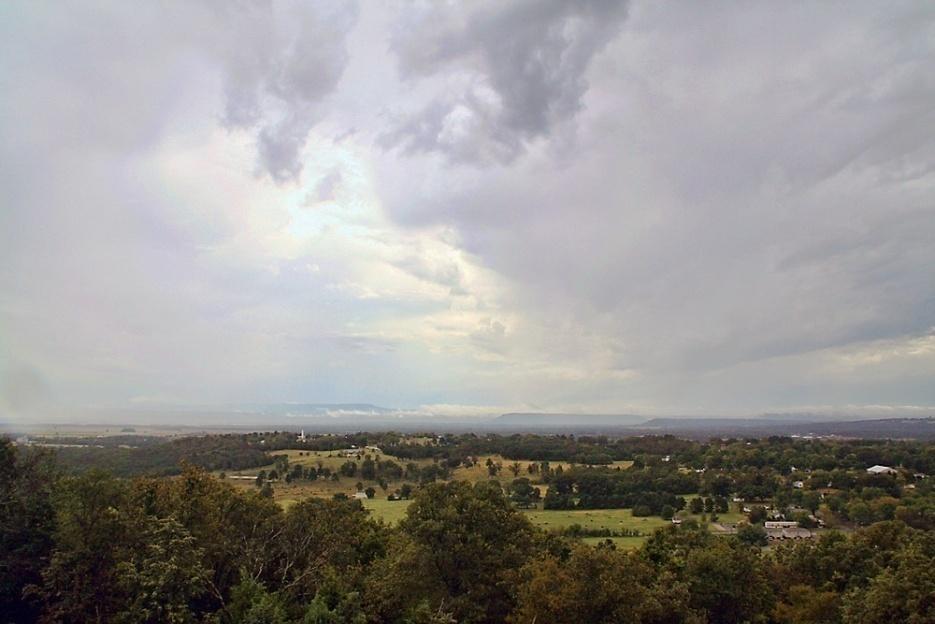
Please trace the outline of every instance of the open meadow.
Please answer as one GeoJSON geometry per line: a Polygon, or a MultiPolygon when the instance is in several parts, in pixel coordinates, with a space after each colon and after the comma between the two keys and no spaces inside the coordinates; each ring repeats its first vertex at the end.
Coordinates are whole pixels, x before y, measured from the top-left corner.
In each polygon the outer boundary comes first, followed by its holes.
{"type": "MultiPolygon", "coordinates": [[[[288,483],[281,480],[273,483],[273,497],[280,505],[286,508],[307,497],[332,497],[339,492],[353,497],[358,483],[376,490],[374,498],[362,500],[363,506],[371,512],[372,516],[393,526],[403,519],[410,502],[406,500],[390,500],[386,497],[403,484],[412,480],[400,479],[388,481],[384,491],[376,480],[365,480],[358,475],[353,477],[342,476],[337,480],[322,478],[311,481],[295,481],[288,483]]],[[[540,503],[537,509],[522,510],[533,524],[548,531],[563,531],[577,524],[585,531],[608,530],[612,532],[638,531],[641,535],[610,538],[621,548],[637,548],[654,530],[669,523],[658,517],[634,517],[630,509],[582,510],[543,510],[540,503]]],[[[529,474],[528,467],[533,462],[508,460],[499,455],[478,455],[473,466],[461,466],[451,471],[451,480],[474,482],[497,479],[505,486],[516,477],[530,477],[535,481],[537,476],[529,474]],[[491,477],[487,464],[489,460],[500,467],[497,476],[491,477]],[[518,463],[517,476],[510,467],[518,463]]],[[[361,461],[338,451],[310,451],[289,449],[271,452],[273,456],[286,455],[290,466],[300,465],[307,468],[326,469],[335,474],[347,461],[361,461]]],[[[255,489],[255,476],[264,471],[268,473],[275,465],[274,464],[228,473],[226,481],[241,489],[255,489]]],[[[429,459],[406,459],[378,452],[362,451],[362,458],[368,456],[375,460],[392,461],[404,467],[409,463],[423,467],[434,463],[429,459]]],[[[632,461],[616,461],[609,467],[624,470],[632,466],[632,461]]],[[[574,466],[567,462],[551,462],[552,469],[569,470],[574,466]]],[[[544,484],[536,484],[544,497],[548,487],[544,484]]],[[[589,538],[584,541],[595,542],[608,538],[589,538]]]]}

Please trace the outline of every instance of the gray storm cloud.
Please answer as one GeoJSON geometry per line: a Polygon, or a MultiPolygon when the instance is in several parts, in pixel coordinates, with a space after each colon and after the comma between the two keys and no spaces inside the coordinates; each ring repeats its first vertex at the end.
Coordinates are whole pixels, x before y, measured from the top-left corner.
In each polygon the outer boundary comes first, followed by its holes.
{"type": "Polygon", "coordinates": [[[324,115],[320,102],[336,87],[348,62],[345,39],[357,18],[357,4],[352,2],[331,5],[323,3],[298,4],[277,12],[270,11],[261,4],[231,16],[222,8],[225,17],[231,21],[232,37],[223,43],[224,67],[224,123],[231,128],[256,128],[259,165],[277,182],[297,179],[302,167],[300,156],[311,130],[324,115]]]}
{"type": "Polygon", "coordinates": [[[554,127],[572,118],[582,108],[581,100],[588,87],[585,73],[592,59],[617,33],[626,14],[627,2],[537,2],[523,1],[506,4],[494,2],[459,5],[432,5],[400,20],[392,40],[392,48],[398,57],[401,76],[409,81],[445,77],[438,94],[421,111],[404,117],[397,127],[384,134],[380,142],[387,146],[401,146],[406,152],[439,151],[455,162],[511,161],[521,154],[528,142],[548,136],[554,127]]]}

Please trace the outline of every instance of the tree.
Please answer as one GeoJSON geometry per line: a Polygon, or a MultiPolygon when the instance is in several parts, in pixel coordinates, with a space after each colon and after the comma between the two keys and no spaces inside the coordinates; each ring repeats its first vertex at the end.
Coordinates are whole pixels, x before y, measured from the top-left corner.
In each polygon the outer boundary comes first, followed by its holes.
{"type": "Polygon", "coordinates": [[[360,474],[361,478],[365,480],[372,481],[376,479],[376,463],[372,459],[368,457],[361,463],[360,474]]]}
{"type": "Polygon", "coordinates": [[[57,485],[53,493],[56,512],[55,546],[48,565],[43,572],[43,584],[36,590],[44,605],[44,621],[95,622],[111,620],[124,604],[124,597],[111,590],[117,586],[118,545],[129,542],[132,537],[125,514],[119,511],[124,508],[127,492],[126,485],[101,472],[93,471],[81,476],[62,479],[57,485]]]}
{"type": "Polygon", "coordinates": [[[0,612],[11,621],[30,621],[36,617],[36,607],[22,597],[25,586],[39,583],[42,568],[47,564],[52,550],[54,523],[54,514],[51,498],[54,477],[48,454],[41,452],[22,453],[7,439],[0,436],[0,612]]]}
{"type": "Polygon", "coordinates": [[[227,610],[232,621],[241,624],[288,624],[286,608],[281,598],[277,593],[268,591],[262,584],[252,580],[246,579],[233,589],[230,603],[227,610]]]}
{"type": "Polygon", "coordinates": [[[767,534],[764,528],[757,524],[742,523],[737,530],[737,538],[742,542],[750,546],[766,546],[768,542],[767,534]]]}
{"type": "Polygon", "coordinates": [[[621,552],[611,548],[591,548],[577,545],[565,561],[549,553],[532,561],[522,569],[517,590],[517,606],[507,621],[513,624],[565,624],[569,622],[585,622],[589,624],[615,624],[619,622],[698,622],[699,618],[692,614],[688,604],[689,596],[687,587],[667,573],[658,574],[656,570],[637,554],[621,552]]]}
{"type": "Polygon", "coordinates": [[[509,470],[513,473],[514,478],[518,477],[521,470],[521,465],[517,462],[513,461],[509,466],[509,470]]]}
{"type": "Polygon", "coordinates": [[[134,534],[138,541],[115,567],[117,586],[125,599],[121,609],[114,615],[114,621],[128,624],[145,623],[187,623],[196,621],[190,606],[191,601],[207,591],[208,572],[202,563],[204,553],[187,530],[173,518],[161,519],[149,516],[137,521],[138,526],[134,534]]]}
{"type": "Polygon", "coordinates": [[[767,512],[764,506],[753,506],[750,511],[748,518],[750,524],[762,524],[766,520],[767,516],[767,512]]]}
{"type": "Polygon", "coordinates": [[[366,488],[365,493],[368,499],[373,499],[376,493],[376,489],[371,486],[366,488]]]}
{"type": "Polygon", "coordinates": [[[269,545],[267,568],[278,583],[277,588],[284,599],[305,604],[322,591],[329,597],[343,595],[355,589],[354,584],[365,568],[384,551],[386,538],[385,529],[370,518],[367,511],[355,500],[348,500],[345,494],[345,500],[307,498],[289,507],[278,528],[278,538],[269,545]]]}
{"type": "Polygon", "coordinates": [[[792,585],[788,590],[786,597],[776,605],[773,615],[774,619],[780,624],[836,624],[841,621],[840,610],[840,596],[834,591],[821,591],[806,585],[792,585]]]}
{"type": "Polygon", "coordinates": [[[695,497],[690,500],[689,506],[691,514],[701,514],[704,510],[704,504],[703,500],[699,497],[695,497]]]}
{"type": "Polygon", "coordinates": [[[737,541],[716,539],[703,548],[693,550],[688,555],[683,576],[689,585],[692,606],[705,610],[708,622],[744,622],[761,620],[771,611],[774,600],[767,573],[757,551],[737,541]]]}
{"type": "Polygon", "coordinates": [[[487,482],[480,482],[473,486],[465,482],[451,482],[440,484],[429,484],[419,491],[407,511],[407,516],[399,525],[401,530],[428,553],[429,570],[424,571],[441,582],[450,598],[448,605],[458,622],[502,621],[513,605],[507,580],[512,572],[519,569],[532,554],[535,531],[527,518],[513,509],[499,488],[487,482]]]}
{"type": "Polygon", "coordinates": [[[935,568],[931,565],[935,557],[935,537],[929,531],[912,537],[910,542],[896,554],[893,565],[884,569],[870,580],[869,586],[865,588],[855,587],[845,595],[843,607],[843,621],[847,624],[891,624],[895,622],[904,622],[908,624],[921,624],[935,621],[935,568]]]}

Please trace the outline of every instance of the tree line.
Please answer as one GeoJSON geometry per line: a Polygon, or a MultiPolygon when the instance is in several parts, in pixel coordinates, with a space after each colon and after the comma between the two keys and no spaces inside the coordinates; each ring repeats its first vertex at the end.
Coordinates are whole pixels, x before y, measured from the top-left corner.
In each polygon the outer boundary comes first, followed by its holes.
{"type": "MultiPolygon", "coordinates": [[[[723,623],[743,622],[812,623],[921,623],[935,620],[935,534],[898,520],[880,522],[849,535],[832,531],[815,541],[786,545],[765,551],[738,537],[719,537],[690,522],[656,531],[638,551],[622,552],[609,541],[592,548],[574,539],[537,530],[514,506],[497,481],[428,483],[416,490],[405,518],[394,528],[372,519],[357,501],[306,499],[284,509],[254,491],[236,490],[193,465],[184,466],[179,477],[122,479],[97,471],[62,476],[42,453],[25,453],[5,440],[0,449],[0,622],[347,623],[434,624],[449,623],[723,623]]],[[[529,494],[524,483],[513,489],[529,494]]]]}

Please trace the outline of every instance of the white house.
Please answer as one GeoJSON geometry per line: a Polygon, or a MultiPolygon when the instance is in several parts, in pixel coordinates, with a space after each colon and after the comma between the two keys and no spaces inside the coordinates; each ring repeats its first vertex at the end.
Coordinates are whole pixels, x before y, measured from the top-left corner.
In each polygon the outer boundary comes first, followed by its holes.
{"type": "Polygon", "coordinates": [[[794,481],[792,485],[793,485],[793,488],[799,489],[803,489],[804,487],[804,482],[799,480],[800,481],[794,481]]]}
{"type": "Polygon", "coordinates": [[[865,470],[867,473],[874,474],[896,474],[897,470],[893,468],[887,466],[881,465],[875,465],[865,470]]]}
{"type": "Polygon", "coordinates": [[[364,500],[368,498],[367,494],[366,493],[362,491],[357,491],[353,496],[353,498],[360,500],[364,500]]]}

